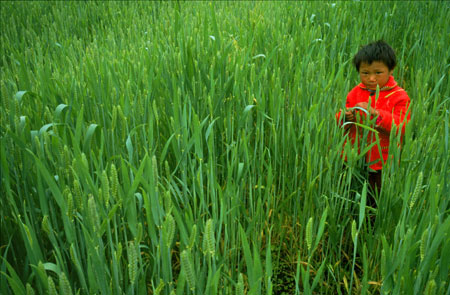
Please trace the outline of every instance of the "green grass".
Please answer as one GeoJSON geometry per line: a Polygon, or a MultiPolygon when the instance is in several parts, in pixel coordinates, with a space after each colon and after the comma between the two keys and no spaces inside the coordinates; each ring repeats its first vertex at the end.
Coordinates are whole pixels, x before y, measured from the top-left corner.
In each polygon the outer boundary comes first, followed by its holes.
{"type": "Polygon", "coordinates": [[[449,294],[450,238],[449,198],[450,193],[449,108],[449,80],[450,54],[448,47],[450,5],[444,2],[286,2],[168,2],[1,2],[1,18],[0,197],[0,294],[284,294],[449,294]],[[360,81],[350,61],[360,46],[382,37],[397,51],[398,65],[393,74],[412,99],[411,116],[401,150],[397,147],[398,137],[392,135],[391,159],[384,170],[382,190],[375,209],[365,205],[370,192],[365,181],[366,168],[362,156],[354,155],[346,166],[340,156],[344,133],[335,123],[334,113],[344,105],[347,92],[360,81]]]}

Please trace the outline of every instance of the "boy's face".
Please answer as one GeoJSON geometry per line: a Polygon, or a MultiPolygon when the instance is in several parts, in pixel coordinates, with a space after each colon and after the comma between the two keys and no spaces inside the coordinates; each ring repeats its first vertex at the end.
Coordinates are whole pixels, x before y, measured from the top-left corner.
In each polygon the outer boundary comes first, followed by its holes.
{"type": "Polygon", "coordinates": [[[390,76],[394,72],[388,68],[383,62],[379,61],[373,61],[370,65],[366,62],[362,62],[360,65],[359,72],[361,82],[369,89],[376,90],[377,84],[381,89],[388,81],[390,76]]]}

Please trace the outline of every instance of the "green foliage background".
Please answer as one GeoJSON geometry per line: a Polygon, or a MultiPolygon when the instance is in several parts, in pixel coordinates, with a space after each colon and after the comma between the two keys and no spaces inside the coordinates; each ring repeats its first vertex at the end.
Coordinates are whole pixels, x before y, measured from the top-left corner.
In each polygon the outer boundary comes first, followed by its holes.
{"type": "Polygon", "coordinates": [[[22,2],[1,2],[1,109],[1,114],[0,287],[1,294],[190,294],[448,294],[450,261],[449,213],[450,177],[449,126],[450,4],[438,1],[308,2],[22,2]],[[347,92],[359,81],[350,60],[361,45],[383,38],[396,50],[399,62],[393,76],[411,97],[411,116],[401,153],[397,143],[399,138],[392,135],[392,161],[384,168],[382,189],[375,208],[367,206],[368,191],[363,156],[349,151],[349,163],[345,166],[340,156],[344,133],[335,123],[334,113],[344,105],[347,92]]]}

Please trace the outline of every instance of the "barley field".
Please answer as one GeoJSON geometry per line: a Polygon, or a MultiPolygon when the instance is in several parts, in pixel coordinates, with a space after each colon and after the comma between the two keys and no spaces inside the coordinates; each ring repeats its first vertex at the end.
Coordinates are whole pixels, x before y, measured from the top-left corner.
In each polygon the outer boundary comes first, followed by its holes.
{"type": "Polygon", "coordinates": [[[450,70],[450,3],[442,1],[230,2],[77,2],[1,2],[0,210],[0,294],[420,294],[450,294],[450,152],[449,148],[450,70]],[[384,168],[382,189],[373,205],[364,156],[353,149],[346,149],[347,163],[341,158],[344,130],[336,124],[334,114],[344,106],[347,93],[360,81],[351,61],[360,46],[382,38],[394,48],[399,62],[393,76],[411,97],[410,118],[402,145],[396,132],[391,132],[391,157],[384,168]]]}

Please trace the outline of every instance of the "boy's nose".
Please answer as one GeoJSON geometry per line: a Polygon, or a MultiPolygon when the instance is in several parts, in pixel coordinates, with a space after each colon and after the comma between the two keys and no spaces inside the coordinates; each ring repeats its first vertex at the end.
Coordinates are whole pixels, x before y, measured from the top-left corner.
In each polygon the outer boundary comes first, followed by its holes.
{"type": "Polygon", "coordinates": [[[376,76],[374,75],[370,75],[369,77],[369,81],[371,81],[375,82],[376,80],[376,76]]]}

